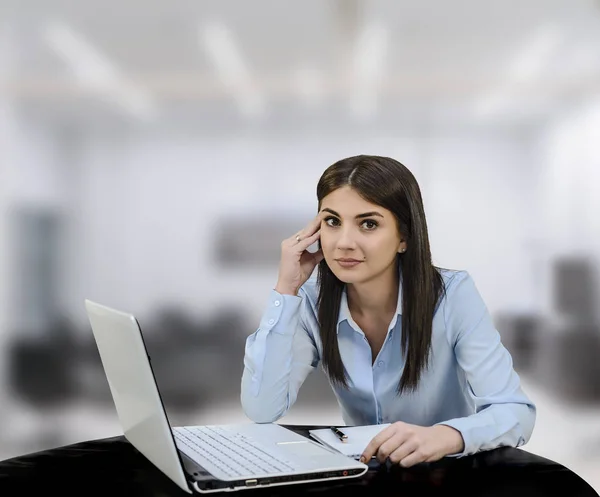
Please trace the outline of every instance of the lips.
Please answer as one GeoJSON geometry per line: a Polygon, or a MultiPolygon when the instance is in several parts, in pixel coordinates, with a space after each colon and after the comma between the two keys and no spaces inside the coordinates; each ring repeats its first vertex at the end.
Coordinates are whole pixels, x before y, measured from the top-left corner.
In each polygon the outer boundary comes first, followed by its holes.
{"type": "Polygon", "coordinates": [[[354,259],[349,259],[343,258],[341,259],[337,259],[336,261],[341,267],[346,268],[351,268],[356,266],[360,264],[362,261],[354,259]]]}

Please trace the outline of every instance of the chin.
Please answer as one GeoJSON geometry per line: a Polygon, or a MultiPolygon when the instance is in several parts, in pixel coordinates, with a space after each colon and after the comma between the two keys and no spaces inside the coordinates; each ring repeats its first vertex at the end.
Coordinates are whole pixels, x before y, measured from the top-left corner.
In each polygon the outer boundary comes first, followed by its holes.
{"type": "Polygon", "coordinates": [[[354,284],[361,283],[364,279],[365,278],[360,278],[356,276],[350,276],[344,275],[340,277],[340,276],[336,275],[340,281],[341,281],[345,284],[354,284]]]}
{"type": "Polygon", "coordinates": [[[354,284],[362,282],[366,279],[364,273],[363,275],[357,274],[351,271],[345,271],[335,270],[330,267],[332,272],[342,283],[349,284],[354,284]]]}

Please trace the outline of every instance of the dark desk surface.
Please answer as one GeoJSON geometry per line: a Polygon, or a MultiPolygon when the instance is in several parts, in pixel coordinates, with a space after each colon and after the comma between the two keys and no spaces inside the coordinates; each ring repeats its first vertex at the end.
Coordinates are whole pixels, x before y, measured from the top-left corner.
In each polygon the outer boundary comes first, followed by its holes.
{"type": "MultiPolygon", "coordinates": [[[[371,464],[371,469],[362,477],[328,483],[313,483],[241,491],[244,497],[265,496],[327,495],[402,496],[425,496],[434,495],[535,497],[542,496],[599,497],[593,488],[573,472],[556,462],[513,448],[501,448],[457,459],[450,458],[405,469],[397,466],[371,464]]],[[[177,487],[128,443],[123,436],[86,442],[21,456],[0,462],[0,496],[45,494],[72,495],[184,496],[188,495],[177,487]]],[[[306,436],[309,426],[283,425],[306,436]]]]}

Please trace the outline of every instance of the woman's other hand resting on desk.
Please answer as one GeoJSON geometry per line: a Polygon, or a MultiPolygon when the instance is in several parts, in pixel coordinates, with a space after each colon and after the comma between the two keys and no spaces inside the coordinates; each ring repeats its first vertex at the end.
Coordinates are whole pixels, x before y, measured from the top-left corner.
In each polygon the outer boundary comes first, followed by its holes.
{"type": "Polygon", "coordinates": [[[374,455],[380,463],[384,463],[388,458],[392,463],[399,464],[404,467],[409,467],[422,462],[431,462],[439,460],[447,455],[462,452],[465,448],[460,432],[446,425],[436,425],[429,427],[418,426],[402,422],[395,422],[385,429],[372,439],[361,456],[361,462],[368,462],[374,455]]]}

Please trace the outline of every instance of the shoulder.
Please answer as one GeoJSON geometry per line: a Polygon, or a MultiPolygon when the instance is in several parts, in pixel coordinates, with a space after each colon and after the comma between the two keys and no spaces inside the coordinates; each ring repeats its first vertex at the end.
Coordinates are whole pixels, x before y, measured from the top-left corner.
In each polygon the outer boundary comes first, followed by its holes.
{"type": "Polygon", "coordinates": [[[475,329],[487,313],[487,308],[478,290],[472,277],[468,271],[464,270],[444,270],[439,270],[444,281],[445,294],[443,297],[443,316],[449,340],[454,343],[457,337],[466,331],[475,329]]]}
{"type": "Polygon", "coordinates": [[[439,273],[442,277],[444,288],[447,293],[455,291],[458,286],[465,282],[472,282],[472,278],[468,271],[464,270],[460,270],[441,268],[437,268],[439,273]]]}
{"type": "Polygon", "coordinates": [[[461,309],[465,311],[472,311],[479,310],[481,299],[480,295],[471,274],[465,270],[438,269],[443,279],[444,291],[442,298],[445,311],[461,309]]]}

